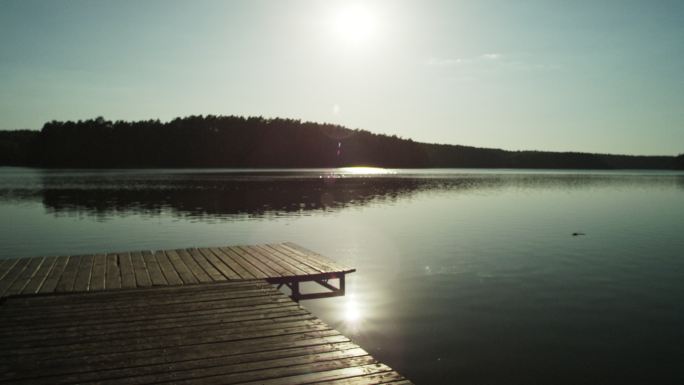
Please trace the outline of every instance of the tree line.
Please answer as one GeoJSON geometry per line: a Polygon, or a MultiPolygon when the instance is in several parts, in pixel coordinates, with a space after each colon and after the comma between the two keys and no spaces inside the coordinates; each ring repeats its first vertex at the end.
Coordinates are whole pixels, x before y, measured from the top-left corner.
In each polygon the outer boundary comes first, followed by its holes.
{"type": "Polygon", "coordinates": [[[455,145],[423,143],[397,137],[372,133],[364,130],[353,130],[338,125],[307,122],[291,119],[209,115],[177,118],[165,123],[158,120],[128,121],[110,121],[100,117],[94,119],[74,121],[53,121],[45,123],[41,130],[0,131],[0,165],[70,168],[159,168],[190,167],[261,168],[320,168],[354,166],[371,166],[391,168],[428,168],[432,167],[499,168],[612,169],[684,169],[684,154],[677,157],[613,155],[572,152],[511,151],[455,145]]]}

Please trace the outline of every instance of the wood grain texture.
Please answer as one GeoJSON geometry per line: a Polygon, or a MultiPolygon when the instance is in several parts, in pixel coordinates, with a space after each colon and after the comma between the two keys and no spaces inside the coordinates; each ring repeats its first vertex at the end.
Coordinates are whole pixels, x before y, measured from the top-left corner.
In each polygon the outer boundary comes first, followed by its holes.
{"type": "Polygon", "coordinates": [[[404,377],[376,360],[361,348],[285,296],[266,281],[251,280],[197,285],[168,286],[57,295],[8,297],[0,308],[0,338],[3,348],[0,352],[0,382],[16,384],[71,384],[75,383],[130,384],[168,383],[183,384],[227,384],[238,383],[282,385],[324,383],[350,385],[392,383],[411,384],[404,377]]]}
{"type": "Polygon", "coordinates": [[[148,251],[140,251],[73,256],[24,258],[0,260],[0,298],[15,295],[101,291],[183,285],[211,284],[218,282],[263,279],[275,284],[337,278],[354,270],[291,243],[234,246],[148,251]]]}

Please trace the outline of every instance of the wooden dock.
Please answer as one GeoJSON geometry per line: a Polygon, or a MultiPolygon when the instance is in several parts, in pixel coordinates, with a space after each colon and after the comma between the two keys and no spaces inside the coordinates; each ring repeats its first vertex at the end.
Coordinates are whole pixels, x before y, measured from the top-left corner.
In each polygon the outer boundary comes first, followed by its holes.
{"type": "Polygon", "coordinates": [[[25,384],[247,384],[282,385],[305,384],[357,385],[366,384],[411,384],[406,379],[304,309],[295,300],[344,295],[344,276],[354,270],[291,243],[284,244],[117,253],[80,256],[12,259],[0,262],[0,383],[25,384]],[[329,291],[323,293],[299,294],[299,282],[316,282],[329,291]],[[273,284],[290,286],[291,298],[276,289],[273,284]],[[329,279],[339,279],[337,288],[329,283],[329,279]]]}
{"type": "Polygon", "coordinates": [[[331,384],[410,384],[407,380],[387,366],[379,363],[364,350],[314,316],[264,281],[245,281],[200,285],[138,289],[66,295],[8,297],[0,308],[0,381],[15,384],[137,384],[160,383],[191,384],[268,384],[275,385],[320,383],[331,384]]]}
{"type": "Polygon", "coordinates": [[[271,283],[289,286],[294,300],[344,295],[345,275],[356,270],[342,265],[293,243],[276,244],[148,251],[124,252],[75,256],[41,257],[0,260],[0,298],[15,295],[81,292],[142,288],[157,286],[191,285],[240,280],[263,279],[271,283]],[[299,282],[315,282],[327,290],[320,293],[300,294],[299,282]],[[329,283],[332,278],[340,282],[336,288],[329,283]]]}

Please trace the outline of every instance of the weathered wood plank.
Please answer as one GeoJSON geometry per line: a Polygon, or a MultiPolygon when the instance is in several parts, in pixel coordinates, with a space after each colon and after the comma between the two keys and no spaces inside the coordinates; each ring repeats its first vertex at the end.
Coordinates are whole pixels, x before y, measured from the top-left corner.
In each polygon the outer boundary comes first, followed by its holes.
{"type": "Polygon", "coordinates": [[[183,281],[182,280],[174,268],[164,251],[157,251],[154,253],[154,257],[157,261],[165,278],[169,285],[182,285],[183,281]]]}
{"type": "Polygon", "coordinates": [[[280,245],[286,248],[294,251],[294,252],[303,256],[309,260],[313,260],[336,271],[341,271],[350,272],[356,270],[354,269],[336,262],[331,259],[295,243],[289,242],[285,242],[280,245]]]}
{"type": "Polygon", "coordinates": [[[201,248],[197,250],[228,280],[234,280],[242,278],[235,272],[234,268],[231,267],[208,248],[201,248]]]}
{"type": "Polygon", "coordinates": [[[32,278],[37,272],[43,262],[45,258],[30,258],[30,260],[26,267],[12,284],[5,292],[3,295],[7,296],[20,294],[27,285],[32,278]]]}
{"type": "Polygon", "coordinates": [[[117,254],[121,276],[121,288],[136,288],[136,282],[135,275],[130,255],[131,254],[126,252],[124,253],[119,253],[117,254]]]}
{"type": "Polygon", "coordinates": [[[387,371],[378,373],[352,377],[344,378],[336,380],[321,382],[318,384],[333,385],[377,385],[381,384],[392,385],[412,385],[412,383],[396,372],[392,371],[387,371]]]}
{"type": "Polygon", "coordinates": [[[194,284],[199,283],[197,279],[183,261],[180,256],[176,250],[169,250],[165,252],[165,253],[171,263],[173,267],[180,277],[184,284],[194,284]]]}
{"type": "Polygon", "coordinates": [[[136,285],[138,287],[148,287],[152,286],[152,284],[149,273],[146,266],[145,262],[143,258],[142,252],[132,252],[130,255],[132,265],[135,277],[136,285]]]}
{"type": "Polygon", "coordinates": [[[311,258],[308,256],[291,248],[289,248],[282,244],[272,244],[268,246],[278,251],[283,255],[287,256],[292,260],[300,264],[308,266],[322,273],[331,273],[341,271],[332,267],[314,258],[311,258]]]}
{"type": "MultiPolygon", "coordinates": [[[[317,383],[356,377],[366,375],[383,373],[393,371],[387,365],[377,363],[371,356],[351,358],[313,364],[302,367],[297,366],[286,368],[276,374],[280,376],[292,373],[296,373],[296,375],[291,375],[253,382],[245,383],[245,385],[253,385],[257,384],[266,385],[287,385],[317,383]]],[[[270,373],[273,375],[277,373],[270,373]]]]}
{"type": "Polygon", "coordinates": [[[246,261],[253,266],[259,271],[266,277],[277,277],[282,276],[277,271],[261,261],[260,258],[250,254],[246,252],[237,246],[231,246],[224,248],[230,250],[239,255],[246,261]]]}
{"type": "Polygon", "coordinates": [[[134,325],[118,325],[114,324],[112,328],[100,330],[97,333],[92,329],[65,327],[59,335],[42,328],[38,334],[16,334],[9,336],[4,336],[3,341],[18,347],[43,346],[51,346],[71,344],[101,342],[105,343],[110,340],[117,340],[169,335],[175,334],[186,331],[191,332],[188,328],[195,328],[196,333],[205,330],[213,331],[218,329],[238,331],[247,328],[258,327],[263,329],[276,328],[280,325],[293,325],[298,322],[307,321],[314,323],[319,321],[311,314],[301,310],[276,311],[276,308],[271,308],[273,317],[269,318],[260,317],[259,312],[267,309],[261,309],[249,310],[249,313],[238,311],[222,317],[218,317],[214,314],[200,316],[192,319],[191,326],[187,319],[177,319],[173,321],[160,319],[146,324],[141,323],[134,325]]]}
{"type": "Polygon", "coordinates": [[[329,266],[322,264],[316,259],[309,258],[307,254],[302,253],[302,252],[287,246],[281,242],[277,244],[271,244],[265,245],[268,247],[278,251],[281,255],[285,255],[292,260],[310,267],[320,272],[329,272],[333,269],[329,266]]]}
{"type": "Polygon", "coordinates": [[[105,351],[109,353],[124,352],[139,350],[171,348],[196,343],[211,343],[221,341],[234,341],[289,334],[303,333],[315,331],[330,330],[330,327],[317,320],[306,320],[304,321],[279,322],[262,325],[242,326],[235,328],[225,328],[214,325],[198,326],[193,323],[169,329],[162,329],[155,332],[151,331],[135,335],[131,332],[113,338],[107,335],[102,338],[91,338],[85,341],[78,339],[60,339],[49,341],[37,341],[21,344],[14,343],[11,348],[0,352],[0,357],[13,357],[24,356],[24,358],[45,356],[47,355],[65,357],[87,355],[105,351]]]}
{"type": "Polygon", "coordinates": [[[116,335],[106,334],[98,337],[92,336],[88,338],[65,338],[61,337],[38,341],[34,340],[22,343],[15,340],[3,340],[12,344],[11,348],[0,352],[0,357],[25,355],[26,356],[54,355],[58,353],[63,357],[95,353],[105,350],[110,353],[178,346],[190,343],[210,343],[216,341],[241,340],[277,335],[302,333],[314,331],[330,330],[330,327],[324,324],[319,320],[299,320],[271,322],[263,324],[243,325],[227,325],[227,327],[217,327],[217,324],[197,325],[194,321],[181,323],[171,328],[165,328],[138,333],[134,329],[116,335]]]}
{"type": "Polygon", "coordinates": [[[98,291],[106,289],[106,273],[107,259],[106,255],[102,254],[97,254],[93,256],[93,263],[89,285],[89,291],[98,291]]]}
{"type": "MultiPolygon", "coordinates": [[[[11,301],[14,306],[32,307],[39,303],[43,306],[62,306],[66,305],[88,303],[100,306],[102,301],[124,303],[126,304],[131,303],[130,297],[124,293],[116,291],[103,291],[105,292],[92,293],[95,295],[81,296],[70,298],[66,298],[61,296],[29,298],[24,297],[12,298],[11,301]]],[[[246,288],[261,289],[270,289],[273,287],[264,281],[232,281],[228,282],[215,283],[214,285],[196,285],[188,286],[188,289],[172,298],[194,298],[194,296],[199,295],[231,291],[240,291],[246,288]]],[[[144,302],[151,300],[157,300],[160,298],[169,298],[165,291],[174,291],[175,287],[171,286],[161,286],[152,291],[146,292],[144,297],[140,298],[144,302]]]]}
{"type": "MultiPolygon", "coordinates": [[[[201,383],[230,383],[263,379],[268,379],[277,368],[285,367],[310,365],[318,362],[340,360],[367,356],[366,352],[359,348],[332,350],[330,345],[316,346],[306,349],[298,349],[278,350],[270,352],[262,352],[250,355],[251,361],[246,361],[245,356],[229,357],[212,360],[213,366],[206,366],[182,371],[178,370],[171,373],[157,373],[153,376],[146,376],[142,378],[133,378],[131,384],[143,384],[147,381],[172,381],[176,383],[201,383]]],[[[113,382],[104,382],[103,385],[117,383],[113,382]]],[[[371,360],[363,360],[368,363],[371,360]]]]}
{"type": "Polygon", "coordinates": [[[107,291],[111,289],[194,284],[241,280],[268,279],[272,282],[286,282],[290,277],[300,282],[312,274],[310,280],[335,277],[352,270],[336,270],[331,266],[341,266],[327,260],[319,255],[292,244],[274,244],[187,249],[116,253],[71,257],[64,257],[39,260],[28,258],[0,261],[0,293],[20,294],[81,291],[107,291]]]}
{"type": "Polygon", "coordinates": [[[0,382],[46,384],[94,382],[99,384],[166,382],[220,383],[245,382],[265,383],[334,382],[341,384],[370,384],[406,381],[392,370],[363,371],[363,375],[350,369],[366,366],[376,368],[375,361],[367,353],[293,302],[264,281],[251,281],[256,278],[274,279],[301,278],[308,275],[322,276],[324,272],[337,273],[321,258],[291,247],[249,246],[125,253],[76,257],[57,257],[0,262],[0,270],[11,282],[0,279],[0,285],[9,285],[9,292],[96,291],[91,293],[60,296],[10,297],[0,308],[0,340],[4,342],[0,354],[0,382]],[[145,286],[139,290],[107,291],[123,287],[132,289],[145,286]],[[193,285],[198,283],[214,283],[210,285],[193,285]]]}
{"type": "MultiPolygon", "coordinates": [[[[271,296],[266,291],[256,289],[248,291],[228,294],[221,296],[204,297],[194,304],[192,300],[176,302],[167,299],[151,300],[147,302],[137,302],[132,306],[128,307],[115,305],[103,307],[99,315],[90,314],[99,308],[90,304],[62,309],[58,307],[42,307],[50,311],[50,315],[38,314],[25,310],[19,313],[14,312],[6,314],[0,322],[3,326],[10,326],[15,330],[33,330],[41,326],[28,323],[14,324],[18,321],[38,320],[48,317],[56,321],[61,318],[67,323],[75,325],[85,324],[92,320],[98,320],[103,313],[109,312],[121,315],[127,314],[136,319],[142,319],[142,317],[158,315],[172,317],[184,317],[189,312],[197,313],[202,311],[215,312],[232,312],[250,304],[256,306],[260,305],[281,304],[289,300],[285,295],[271,296]],[[87,312],[78,317],[79,312],[87,312]],[[145,313],[137,314],[144,309],[145,313]],[[74,320],[75,315],[78,319],[74,320]]],[[[5,333],[7,330],[0,330],[0,334],[5,333]]]]}
{"type": "Polygon", "coordinates": [[[187,251],[197,263],[207,274],[213,281],[217,282],[226,281],[227,279],[224,275],[211,264],[198,249],[192,248],[187,251]]]}
{"type": "MultiPolygon", "coordinates": [[[[238,291],[234,293],[227,293],[223,294],[219,293],[205,296],[198,296],[197,300],[193,300],[194,296],[177,301],[162,297],[150,298],[149,300],[138,302],[132,302],[130,306],[120,303],[107,304],[107,306],[98,307],[97,304],[87,303],[76,306],[44,306],[44,308],[49,309],[56,317],[63,314],[67,317],[75,315],[80,311],[87,309],[109,309],[120,313],[135,312],[141,308],[150,310],[146,313],[150,314],[158,308],[162,312],[169,313],[174,312],[175,307],[186,307],[190,305],[194,308],[225,308],[237,306],[237,302],[254,303],[262,301],[271,301],[278,297],[278,301],[288,299],[284,294],[277,296],[271,296],[265,289],[251,289],[253,290],[238,291]]],[[[7,320],[31,317],[36,315],[25,308],[21,308],[18,310],[6,315],[4,319],[0,320],[1,325],[7,320]]],[[[85,320],[94,316],[90,314],[83,314],[78,320],[85,320]]]]}
{"type": "MultiPolygon", "coordinates": [[[[30,365],[29,370],[39,369],[50,374],[90,371],[110,370],[120,368],[128,368],[133,361],[138,366],[166,365],[170,363],[196,360],[262,351],[301,347],[306,346],[350,342],[348,338],[332,330],[325,331],[268,337],[262,339],[221,342],[214,344],[187,345],[164,351],[133,352],[106,354],[106,353],[96,356],[86,356],[71,358],[57,358],[51,363],[44,360],[38,360],[29,363],[24,360],[16,359],[8,363],[19,369],[23,364],[30,365]]],[[[4,375],[0,373],[0,379],[4,375]]]]}
{"type": "Polygon", "coordinates": [[[74,291],[74,285],[75,281],[78,271],[81,259],[81,256],[70,256],[69,260],[55,289],[55,292],[70,292],[74,291]]]}
{"type": "MultiPolygon", "coordinates": [[[[96,357],[82,357],[67,359],[59,359],[51,363],[43,361],[38,361],[30,364],[23,372],[30,373],[37,368],[50,379],[60,375],[70,376],[68,383],[82,382],[83,377],[91,381],[98,381],[102,373],[121,372],[128,373],[132,370],[150,373],[167,372],[177,365],[197,365],[212,359],[221,359],[226,356],[238,357],[254,353],[304,347],[322,346],[328,344],[349,343],[348,339],[342,335],[326,336],[312,336],[308,334],[298,334],[265,338],[258,342],[252,340],[221,343],[209,345],[189,345],[166,351],[161,354],[154,352],[142,352],[120,353],[96,357]],[[170,367],[168,371],[164,368],[170,367]]],[[[15,365],[21,375],[24,362],[20,362],[15,365]]],[[[30,383],[40,383],[35,377],[30,383]]],[[[320,334],[331,334],[328,330],[320,334]]],[[[30,378],[30,374],[20,378],[30,378]]],[[[53,384],[53,382],[43,382],[47,384],[53,384]]],[[[14,378],[19,377],[15,373],[14,378]]]]}
{"type": "MultiPolygon", "coordinates": [[[[136,338],[140,341],[153,336],[178,340],[174,335],[183,330],[188,331],[183,325],[195,324],[195,319],[188,317],[176,319],[172,322],[159,318],[136,322],[135,325],[122,325],[121,323],[109,324],[114,328],[110,329],[101,328],[97,331],[83,327],[73,327],[66,325],[56,325],[52,328],[64,329],[67,333],[62,337],[56,337],[46,329],[39,329],[39,335],[43,338],[27,334],[10,336],[3,339],[7,344],[15,342],[29,344],[52,344],[56,342],[73,343],[89,343],[96,342],[107,344],[108,340],[115,339],[120,336],[136,338]]],[[[306,318],[311,316],[293,311],[276,313],[283,316],[270,319],[261,318],[255,311],[250,314],[233,314],[228,317],[229,322],[243,328],[251,324],[258,325],[263,329],[277,329],[277,321],[290,319],[296,317],[306,318]],[[265,325],[259,325],[262,321],[265,325]]],[[[222,341],[227,341],[232,338],[227,331],[233,327],[222,328],[220,320],[204,316],[197,325],[198,330],[208,330],[207,334],[202,338],[223,335],[222,341]]],[[[288,329],[288,334],[311,333],[315,331],[311,327],[296,328],[288,329]]],[[[259,334],[255,334],[251,337],[266,338],[266,332],[262,329],[259,334]]],[[[120,346],[120,351],[135,350],[137,348],[120,346]]],[[[319,325],[318,331],[325,331],[330,330],[319,325]]],[[[240,337],[250,337],[243,333],[240,337]]],[[[113,354],[115,350],[105,350],[113,354]]],[[[215,338],[211,341],[219,341],[215,338]]],[[[278,334],[274,332],[269,334],[278,334]]]]}
{"type": "Polygon", "coordinates": [[[46,257],[38,270],[24,288],[21,294],[36,294],[48,276],[56,261],[58,257],[46,257]]]}
{"type": "MultiPolygon", "coordinates": [[[[283,325],[278,324],[266,325],[267,330],[274,329],[267,333],[252,326],[244,327],[241,333],[236,334],[235,331],[228,332],[220,328],[214,334],[218,334],[223,335],[223,339],[227,338],[240,340],[254,336],[260,338],[265,336],[269,336],[275,333],[279,335],[284,334],[315,330],[319,330],[323,325],[319,323],[303,328],[295,327],[282,329],[283,325]]],[[[130,319],[129,315],[117,313],[109,314],[102,312],[95,312],[90,316],[103,318],[108,320],[119,315],[129,322],[130,319]]],[[[165,342],[159,341],[155,339],[145,343],[158,345],[147,345],[148,347],[153,346],[159,346],[165,342]]],[[[272,288],[270,290],[271,294],[279,297],[283,295],[272,288]]],[[[73,317],[69,317],[70,322],[80,322],[81,320],[73,317]]],[[[50,320],[49,324],[54,330],[55,326],[54,320],[50,320]]],[[[14,351],[4,353],[12,355],[22,352],[14,351]]],[[[213,341],[214,337],[207,336],[208,341],[213,341]]],[[[112,352],[112,343],[106,350],[112,352]]],[[[204,336],[199,336],[200,340],[204,339],[204,336]]],[[[128,343],[121,343],[121,345],[128,345],[128,343]]],[[[172,345],[178,343],[172,341],[172,345]]],[[[50,317],[52,313],[46,314],[50,317]]],[[[189,304],[187,306],[195,306],[189,304]]],[[[138,310],[143,312],[146,310],[138,310]]],[[[118,343],[114,343],[116,346],[118,343]]],[[[196,335],[196,333],[191,334],[196,335]]]]}
{"type": "Polygon", "coordinates": [[[19,278],[22,273],[29,263],[30,262],[28,258],[23,258],[18,260],[6,274],[2,281],[0,279],[0,296],[2,296],[11,286],[17,278],[19,278]]]}
{"type": "Polygon", "coordinates": [[[214,323],[226,323],[229,328],[233,325],[244,325],[257,324],[261,322],[274,324],[278,321],[296,318],[308,319],[312,315],[303,309],[298,309],[283,302],[260,305],[256,304],[250,309],[247,303],[238,308],[226,309],[211,309],[194,312],[169,314],[166,319],[163,314],[144,314],[128,323],[119,318],[115,320],[98,323],[92,322],[75,324],[59,321],[51,328],[44,324],[44,320],[52,320],[48,317],[33,322],[41,322],[41,325],[34,325],[33,329],[5,327],[12,329],[13,333],[3,332],[3,341],[36,341],[41,342],[59,339],[81,338],[85,341],[92,339],[107,338],[112,335],[151,331],[156,331],[157,328],[164,329],[176,328],[198,320],[206,325],[214,323]],[[55,328],[62,328],[63,334],[55,335],[55,328]]]}
{"type": "Polygon", "coordinates": [[[203,359],[196,359],[185,361],[171,362],[160,365],[134,366],[104,371],[69,374],[57,374],[49,377],[50,382],[37,378],[31,384],[46,384],[97,381],[104,385],[120,383],[121,379],[125,379],[127,384],[146,384],[182,380],[230,372],[240,369],[241,364],[250,365],[252,370],[258,369],[258,365],[270,365],[283,363],[282,359],[293,357],[304,359],[309,356],[328,353],[349,351],[348,355],[358,353],[356,345],[349,342],[330,342],[325,339],[313,339],[303,341],[291,348],[276,347],[272,349],[268,347],[246,350],[239,354],[230,354],[219,356],[209,356],[203,359]]]}
{"type": "Polygon", "coordinates": [[[167,281],[164,276],[162,272],[158,262],[154,256],[151,251],[143,251],[142,254],[153,286],[160,286],[167,285],[167,281]]]}
{"type": "Polygon", "coordinates": [[[55,319],[52,327],[46,327],[42,321],[53,318],[41,317],[31,320],[35,323],[30,326],[17,326],[7,323],[3,324],[2,336],[7,339],[25,337],[30,338],[54,334],[55,328],[68,328],[68,331],[81,332],[85,335],[109,334],[118,330],[129,330],[149,325],[165,324],[170,325],[179,322],[185,322],[198,318],[215,316],[230,322],[250,321],[268,318],[272,319],[305,314],[301,309],[288,305],[286,301],[270,301],[258,302],[242,300],[228,307],[214,305],[195,310],[188,309],[182,310],[178,308],[166,312],[140,313],[132,315],[121,312],[113,315],[127,315],[130,321],[123,321],[120,317],[105,321],[101,318],[91,318],[74,323],[67,319],[55,319]]]}
{"type": "Polygon", "coordinates": [[[175,251],[179,255],[183,262],[188,268],[191,272],[197,281],[201,283],[209,283],[214,281],[198,264],[187,250],[180,249],[175,251]]]}
{"type": "Polygon", "coordinates": [[[244,246],[242,247],[252,254],[257,253],[267,260],[271,266],[279,266],[279,269],[283,270],[287,273],[280,273],[285,276],[302,275],[307,275],[308,273],[300,267],[280,257],[275,253],[261,247],[257,246],[244,246]]]}
{"type": "Polygon", "coordinates": [[[114,253],[110,253],[106,255],[106,267],[105,288],[109,290],[110,289],[117,289],[121,288],[121,276],[118,259],[118,255],[114,253]]]}
{"type": "Polygon", "coordinates": [[[274,248],[273,245],[260,245],[259,247],[275,257],[281,260],[294,266],[303,271],[307,275],[312,275],[321,274],[321,270],[317,269],[305,264],[298,260],[293,258],[287,254],[274,248]]]}
{"type": "Polygon", "coordinates": [[[74,291],[88,291],[89,289],[94,259],[94,255],[86,255],[81,257],[81,261],[79,267],[74,284],[74,291]]]}
{"type": "Polygon", "coordinates": [[[263,279],[269,277],[251,264],[240,255],[234,251],[226,247],[222,247],[217,249],[217,253],[218,252],[225,256],[227,259],[231,260],[236,270],[240,275],[244,279],[263,279]]]}
{"type": "Polygon", "coordinates": [[[19,260],[20,259],[14,258],[16,259],[12,259],[0,260],[0,279],[3,279],[4,277],[19,260]]]}
{"type": "Polygon", "coordinates": [[[114,384],[124,382],[128,384],[171,383],[213,384],[236,383],[292,384],[335,382],[341,384],[375,384],[404,381],[403,377],[375,360],[365,351],[284,296],[264,281],[238,281],[202,286],[163,287],[42,297],[9,297],[0,309],[0,339],[4,342],[0,354],[0,381],[15,384],[60,384],[83,383],[114,384]],[[16,309],[19,313],[7,319],[16,309]]]}
{"type": "Polygon", "coordinates": [[[258,261],[266,267],[271,270],[271,272],[276,275],[283,277],[296,275],[276,261],[270,259],[261,252],[260,250],[252,248],[248,246],[239,246],[234,248],[243,251],[245,256],[249,256],[258,261]]]}
{"type": "Polygon", "coordinates": [[[215,255],[219,258],[235,272],[236,279],[255,279],[256,277],[242,266],[242,264],[237,260],[234,257],[231,253],[228,253],[220,248],[210,248],[209,250],[215,255]]]}
{"type": "Polygon", "coordinates": [[[56,287],[65,268],[68,262],[69,258],[68,256],[61,256],[57,257],[54,265],[47,277],[38,291],[40,293],[50,293],[54,292],[56,287]]]}
{"type": "Polygon", "coordinates": [[[192,314],[199,316],[204,315],[220,314],[221,317],[230,317],[234,313],[244,314],[249,311],[248,306],[254,306],[259,316],[264,317],[269,316],[275,318],[290,315],[289,313],[302,311],[295,303],[284,310],[287,314],[272,314],[264,309],[273,309],[279,313],[288,299],[284,298],[270,298],[266,296],[262,298],[254,297],[243,297],[234,299],[228,304],[221,303],[221,299],[195,304],[186,303],[144,307],[140,304],[133,309],[123,309],[109,308],[102,310],[100,315],[88,314],[82,312],[92,311],[96,309],[83,309],[79,318],[79,311],[73,314],[59,313],[53,316],[42,314],[27,314],[20,316],[12,317],[6,316],[2,321],[3,330],[0,331],[1,335],[6,336],[22,332],[30,333],[35,332],[44,327],[40,321],[48,318],[54,321],[55,325],[59,324],[71,327],[76,327],[92,325],[99,326],[118,323],[117,319],[107,320],[102,317],[109,316],[128,316],[131,324],[137,321],[156,320],[160,319],[170,321],[176,319],[182,319],[192,314]],[[16,322],[23,322],[17,325],[16,322]]]}
{"type": "MultiPolygon", "coordinates": [[[[196,307],[213,306],[213,303],[217,303],[221,306],[229,305],[228,301],[232,302],[237,300],[254,301],[260,300],[259,296],[267,299],[277,297],[268,293],[268,289],[251,289],[249,290],[237,290],[234,292],[219,292],[203,295],[197,294],[190,296],[183,296],[183,298],[170,300],[167,296],[148,298],[144,296],[144,301],[132,301],[129,303],[108,303],[106,306],[95,303],[84,303],[72,306],[67,305],[55,306],[42,306],[45,308],[51,308],[51,314],[67,314],[78,311],[78,309],[99,308],[113,309],[120,312],[125,311],[135,312],[137,308],[147,308],[154,309],[158,307],[165,311],[169,311],[175,306],[191,306],[196,307]],[[227,301],[223,305],[221,301],[227,301]]],[[[15,318],[27,317],[33,314],[27,307],[22,307],[9,314],[4,319],[0,320],[1,325],[5,319],[15,318]]],[[[85,319],[97,315],[83,314],[79,319],[85,319]]],[[[287,298],[284,294],[278,293],[277,298],[287,298]]]]}
{"type": "MultiPolygon", "coordinates": [[[[282,292],[277,296],[270,296],[267,290],[259,289],[254,289],[234,293],[218,294],[200,298],[196,303],[189,299],[182,301],[172,301],[167,299],[163,302],[151,299],[147,302],[137,302],[131,306],[119,305],[103,306],[100,313],[110,312],[116,314],[126,314],[136,319],[140,318],[145,315],[164,314],[168,315],[173,313],[190,311],[195,312],[207,309],[214,309],[225,308],[229,305],[220,302],[224,300],[230,300],[233,305],[238,303],[277,302],[282,302],[288,298],[282,292]],[[142,314],[136,314],[141,310],[147,310],[142,314]]],[[[56,320],[61,317],[66,321],[72,323],[84,324],[91,320],[100,318],[100,314],[85,313],[79,316],[79,309],[94,311],[99,308],[90,304],[84,304],[81,306],[65,307],[50,307],[51,313],[50,318],[56,320]],[[74,316],[78,316],[78,320],[71,320],[74,316]]],[[[41,319],[48,315],[32,313],[24,308],[22,312],[8,314],[0,320],[0,324],[9,325],[14,321],[22,320],[41,319]]],[[[33,328],[37,326],[21,324],[16,328],[33,328]]]]}
{"type": "MultiPolygon", "coordinates": [[[[358,357],[352,357],[280,367],[270,368],[248,372],[240,372],[203,378],[193,383],[205,385],[214,384],[230,384],[237,383],[254,385],[258,384],[271,385],[284,385],[309,384],[381,372],[392,371],[389,367],[378,363],[375,359],[370,356],[365,355],[358,357]]],[[[189,381],[182,381],[177,384],[189,384],[189,381]]]]}

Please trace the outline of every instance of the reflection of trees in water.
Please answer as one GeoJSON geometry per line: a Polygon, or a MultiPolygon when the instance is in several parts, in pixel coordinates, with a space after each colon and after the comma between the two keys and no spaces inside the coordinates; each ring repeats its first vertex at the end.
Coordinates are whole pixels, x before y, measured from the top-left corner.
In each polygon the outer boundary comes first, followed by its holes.
{"type": "Polygon", "coordinates": [[[283,213],[296,214],[305,214],[309,211],[339,209],[349,206],[366,205],[372,202],[380,202],[394,201],[402,196],[430,188],[433,183],[429,181],[390,179],[375,181],[365,178],[335,179],[284,180],[274,181],[235,181],[218,184],[213,183],[206,185],[195,181],[191,184],[183,183],[162,188],[149,187],[145,189],[49,189],[43,190],[43,203],[50,210],[56,212],[85,212],[99,216],[103,215],[127,212],[153,214],[168,210],[177,215],[199,217],[245,215],[253,217],[267,217],[283,213]]]}
{"type": "Polygon", "coordinates": [[[678,176],[676,177],[677,185],[680,187],[678,188],[684,189],[684,176],[678,176]]]}
{"type": "Polygon", "coordinates": [[[33,188],[7,190],[0,187],[0,200],[40,200],[49,211],[58,214],[85,214],[103,218],[119,214],[139,214],[156,215],[163,212],[178,216],[199,217],[270,217],[280,215],[305,215],[310,212],[341,209],[347,207],[391,202],[425,192],[465,193],[471,191],[493,191],[509,189],[550,190],[578,190],[590,188],[684,188],[684,176],[585,174],[432,174],[400,174],[391,176],[330,178],[318,173],[303,177],[294,173],[261,174],[201,173],[173,174],[129,173],[124,172],[116,174],[61,175],[44,174],[33,188]]]}

